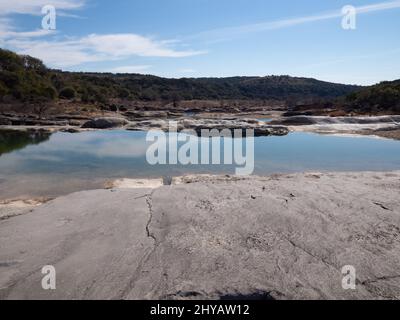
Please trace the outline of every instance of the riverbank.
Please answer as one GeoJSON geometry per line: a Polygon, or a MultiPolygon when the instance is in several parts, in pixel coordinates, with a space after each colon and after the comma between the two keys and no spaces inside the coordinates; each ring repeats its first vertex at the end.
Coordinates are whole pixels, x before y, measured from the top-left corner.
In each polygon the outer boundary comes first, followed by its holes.
{"type": "Polygon", "coordinates": [[[0,299],[215,299],[237,296],[270,299],[400,299],[400,279],[398,271],[400,260],[400,201],[398,196],[400,189],[400,171],[392,172],[324,173],[310,173],[261,177],[197,176],[176,178],[168,185],[138,188],[132,181],[119,182],[108,189],[77,192],[32,208],[24,214],[0,220],[0,299]],[[57,290],[43,291],[39,285],[43,276],[40,271],[44,265],[54,265],[57,273],[57,290]],[[356,268],[357,290],[343,290],[341,267],[350,264],[356,268]]]}
{"type": "Polygon", "coordinates": [[[189,115],[183,112],[177,113],[154,111],[140,112],[128,111],[121,113],[109,112],[104,115],[79,116],[63,115],[46,119],[39,119],[32,116],[21,116],[9,114],[0,115],[0,129],[5,130],[60,132],[68,132],[72,133],[95,130],[114,129],[123,129],[135,131],[161,130],[168,132],[170,121],[176,121],[178,131],[187,130],[192,130],[199,133],[204,129],[209,130],[216,129],[221,130],[226,129],[231,130],[238,129],[242,130],[253,129],[256,136],[284,136],[291,132],[309,132],[325,134],[366,135],[383,137],[390,139],[400,140],[400,115],[335,117],[327,116],[283,116],[283,112],[273,111],[257,114],[227,113],[196,113],[189,115]]]}
{"type": "Polygon", "coordinates": [[[391,139],[400,140],[400,116],[396,115],[390,115],[392,116],[346,117],[311,116],[296,116],[278,118],[269,124],[286,126],[291,132],[310,132],[322,134],[334,134],[376,136],[391,139]]]}

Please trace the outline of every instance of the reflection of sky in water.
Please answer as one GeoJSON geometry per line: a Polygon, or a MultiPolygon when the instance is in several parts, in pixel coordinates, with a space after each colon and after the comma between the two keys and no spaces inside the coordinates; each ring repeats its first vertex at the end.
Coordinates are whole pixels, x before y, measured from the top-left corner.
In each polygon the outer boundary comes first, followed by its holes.
{"type": "MultiPolygon", "coordinates": [[[[50,193],[59,194],[83,189],[99,187],[108,179],[124,177],[153,177],[178,175],[188,173],[234,173],[234,166],[216,166],[202,165],[186,166],[178,165],[174,166],[162,165],[152,166],[147,164],[145,156],[147,147],[150,143],[145,141],[146,133],[129,131],[95,131],[75,134],[63,133],[53,134],[49,140],[38,145],[29,145],[23,149],[0,156],[0,197],[5,198],[24,194],[43,195],[50,193]]],[[[260,137],[255,139],[255,174],[261,175],[276,172],[290,172],[314,170],[400,170],[400,142],[396,141],[363,137],[349,137],[327,136],[305,133],[293,133],[284,137],[260,137]]]]}
{"type": "Polygon", "coordinates": [[[262,121],[266,123],[268,123],[272,121],[274,119],[270,118],[260,118],[257,120],[262,121]]]}

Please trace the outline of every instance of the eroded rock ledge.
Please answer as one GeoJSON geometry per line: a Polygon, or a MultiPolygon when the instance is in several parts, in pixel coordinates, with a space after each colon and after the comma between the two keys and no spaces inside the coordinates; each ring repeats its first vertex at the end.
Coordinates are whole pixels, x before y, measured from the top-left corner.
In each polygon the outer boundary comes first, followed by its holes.
{"type": "Polygon", "coordinates": [[[281,118],[271,122],[270,124],[287,126],[290,131],[300,131],[321,133],[330,134],[344,134],[373,135],[388,138],[400,140],[400,115],[392,115],[390,116],[353,117],[340,117],[318,116],[296,116],[281,118]]]}
{"type": "Polygon", "coordinates": [[[0,221],[0,299],[216,299],[239,296],[268,299],[400,299],[400,198],[400,172],[372,173],[314,173],[243,178],[235,177],[187,177],[172,181],[172,185],[149,189],[126,189],[130,184],[120,185],[121,189],[99,190],[80,192],[56,199],[31,210],[29,214],[16,216],[0,221]],[[55,266],[57,273],[57,290],[47,291],[41,290],[41,267],[51,264],[55,266]],[[342,290],[341,267],[352,264],[357,270],[357,290],[342,290]]]}
{"type": "Polygon", "coordinates": [[[136,112],[114,113],[106,116],[89,118],[82,116],[62,115],[45,119],[39,119],[33,116],[25,116],[21,117],[11,114],[0,114],[0,123],[1,129],[25,130],[37,130],[77,132],[86,130],[109,129],[122,129],[142,131],[146,131],[154,129],[168,131],[169,127],[169,121],[176,121],[178,125],[178,131],[187,130],[194,130],[199,134],[202,129],[210,130],[214,129],[221,130],[226,129],[231,130],[238,129],[244,131],[248,129],[253,129],[256,136],[285,136],[291,131],[299,131],[329,134],[340,134],[371,135],[400,140],[400,115],[359,117],[303,116],[292,116],[280,117],[275,113],[271,121],[267,122],[253,118],[246,118],[236,114],[221,114],[218,118],[211,114],[200,114],[193,116],[186,116],[182,114],[164,113],[163,112],[136,112]]]}
{"type": "Polygon", "coordinates": [[[215,129],[220,130],[234,130],[236,129],[244,131],[247,129],[253,129],[256,136],[263,136],[276,135],[281,136],[286,135],[290,132],[285,126],[272,126],[260,121],[253,119],[205,119],[201,118],[197,119],[154,119],[130,121],[122,118],[99,118],[85,122],[82,126],[82,128],[100,129],[117,128],[124,128],[128,130],[142,131],[155,130],[161,130],[166,132],[170,130],[170,121],[174,121],[176,124],[176,130],[180,131],[187,130],[192,130],[199,134],[201,133],[201,130],[211,130],[215,129]]]}
{"type": "Polygon", "coordinates": [[[80,119],[60,120],[55,119],[49,120],[42,120],[29,118],[24,119],[2,116],[0,116],[0,125],[4,128],[23,130],[34,127],[38,129],[47,129],[50,131],[61,131],[76,132],[93,129],[114,129],[116,128],[139,131],[158,130],[168,131],[170,121],[174,121],[178,122],[177,131],[188,130],[194,130],[199,134],[202,129],[209,130],[215,129],[220,130],[226,129],[231,130],[239,129],[240,130],[253,129],[256,136],[265,136],[274,135],[281,136],[289,134],[289,130],[286,126],[273,125],[269,125],[264,122],[255,119],[229,118],[222,119],[194,118],[172,118],[168,119],[164,118],[142,119],[137,118],[129,120],[123,117],[102,117],[84,120],[80,119]]]}
{"type": "MultiPolygon", "coordinates": [[[[283,126],[273,126],[265,124],[264,122],[253,119],[181,119],[177,121],[177,131],[192,130],[201,135],[201,130],[214,130],[212,129],[221,130],[240,130],[244,131],[247,129],[253,129],[256,136],[267,136],[271,135],[278,136],[283,136],[288,134],[289,132],[288,128],[283,126]]],[[[146,131],[152,129],[159,129],[163,131],[169,131],[169,121],[165,120],[147,120],[143,121],[131,122],[126,128],[129,130],[137,130],[146,131]]]]}

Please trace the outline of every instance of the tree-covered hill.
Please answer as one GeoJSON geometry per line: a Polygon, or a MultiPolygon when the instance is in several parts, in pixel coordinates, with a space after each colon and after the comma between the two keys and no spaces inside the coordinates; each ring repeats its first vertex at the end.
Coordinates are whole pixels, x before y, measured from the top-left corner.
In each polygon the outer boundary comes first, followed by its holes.
{"type": "Polygon", "coordinates": [[[0,99],[9,96],[18,100],[29,100],[37,98],[48,99],[52,100],[56,98],[58,94],[51,80],[50,72],[40,60],[27,56],[21,56],[9,51],[0,49],[0,99]]]}
{"type": "Polygon", "coordinates": [[[286,76],[213,78],[193,78],[169,79],[149,75],[131,74],[85,73],[63,72],[59,70],[48,69],[40,60],[27,56],[22,56],[7,50],[0,49],[0,100],[34,101],[64,99],[80,101],[87,103],[104,102],[110,99],[121,98],[119,99],[150,101],[163,100],[203,100],[238,99],[242,100],[263,99],[273,99],[284,100],[290,98],[302,99],[319,98],[332,98],[346,95],[355,91],[360,87],[325,82],[307,78],[298,78],[286,76]]]}
{"type": "Polygon", "coordinates": [[[386,81],[350,94],[346,98],[344,102],[346,109],[353,111],[364,113],[378,114],[382,112],[386,113],[391,112],[391,113],[400,114],[400,80],[396,80],[394,81],[386,81]]]}

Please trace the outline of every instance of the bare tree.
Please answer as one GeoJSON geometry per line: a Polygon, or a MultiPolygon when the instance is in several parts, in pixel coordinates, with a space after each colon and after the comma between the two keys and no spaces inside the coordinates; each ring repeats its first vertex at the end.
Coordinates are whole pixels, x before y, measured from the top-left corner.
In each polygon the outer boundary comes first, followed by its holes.
{"type": "Polygon", "coordinates": [[[47,113],[50,108],[50,104],[47,102],[43,101],[41,102],[37,102],[33,103],[33,113],[38,116],[39,119],[41,120],[43,116],[47,113]]]}

